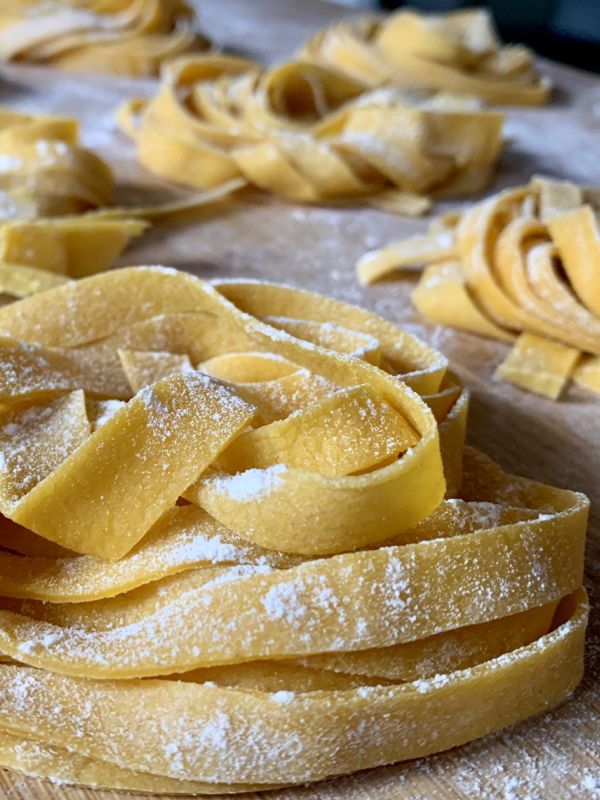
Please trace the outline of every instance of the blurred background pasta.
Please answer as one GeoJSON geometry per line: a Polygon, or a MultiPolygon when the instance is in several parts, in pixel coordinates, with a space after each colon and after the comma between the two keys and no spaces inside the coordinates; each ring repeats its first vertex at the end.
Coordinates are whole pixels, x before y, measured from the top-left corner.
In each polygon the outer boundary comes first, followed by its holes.
{"type": "MultiPolygon", "coordinates": [[[[540,54],[558,61],[595,72],[600,72],[600,0],[489,0],[484,5],[492,11],[502,38],[506,41],[519,41],[529,45],[540,54]]],[[[358,8],[394,10],[405,6],[425,12],[443,12],[471,7],[476,4],[467,0],[411,0],[407,3],[400,0],[336,0],[342,4],[358,8]]]]}

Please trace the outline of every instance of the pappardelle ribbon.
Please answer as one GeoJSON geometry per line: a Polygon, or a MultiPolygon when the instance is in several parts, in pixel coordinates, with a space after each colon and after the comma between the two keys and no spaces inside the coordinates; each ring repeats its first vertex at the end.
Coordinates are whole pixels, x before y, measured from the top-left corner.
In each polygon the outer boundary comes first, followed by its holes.
{"type": "Polygon", "coordinates": [[[59,286],[0,309],[0,653],[0,764],[35,775],[97,787],[165,793],[200,794],[265,789],[312,781],[451,748],[547,708],[565,697],[580,680],[587,609],[581,576],[588,502],[583,495],[507,475],[484,455],[463,446],[468,398],[441,355],[373,313],[304,291],[251,281],[207,282],[165,268],[130,268],[59,286]]]}
{"type": "Polygon", "coordinates": [[[427,235],[413,237],[362,256],[357,266],[359,280],[368,284],[407,266],[422,265],[426,266],[411,298],[420,312],[434,322],[515,343],[497,375],[535,392],[556,399],[570,380],[600,394],[600,233],[598,225],[598,192],[566,182],[537,177],[526,186],[511,188],[479,203],[461,215],[434,221],[427,235]]]}
{"type": "Polygon", "coordinates": [[[74,72],[97,72],[143,78],[157,75],[163,62],[185,53],[203,50],[208,47],[208,41],[196,31],[197,22],[192,6],[182,0],[49,0],[3,0],[0,10],[0,56],[3,60],[46,65],[74,72]]]}
{"type": "Polygon", "coordinates": [[[136,141],[139,160],[145,167],[162,176],[202,190],[237,177],[265,191],[302,203],[366,203],[392,212],[417,215],[429,208],[429,195],[470,193],[482,189],[488,182],[502,145],[503,114],[483,110],[472,100],[443,96],[423,101],[394,89],[371,91],[364,81],[342,75],[339,71],[302,61],[292,61],[265,70],[249,60],[223,55],[183,57],[165,67],[158,93],[153,100],[140,99],[126,102],[117,115],[122,126],[136,141]]]}
{"type": "Polygon", "coordinates": [[[523,46],[503,45],[499,39],[490,13],[482,8],[443,14],[421,14],[412,10],[402,10],[383,18],[370,16],[337,23],[315,34],[300,50],[300,57],[337,70],[372,87],[393,86],[414,90],[441,91],[478,98],[489,104],[536,106],[545,104],[551,89],[550,80],[537,74],[532,53],[523,46]]]}

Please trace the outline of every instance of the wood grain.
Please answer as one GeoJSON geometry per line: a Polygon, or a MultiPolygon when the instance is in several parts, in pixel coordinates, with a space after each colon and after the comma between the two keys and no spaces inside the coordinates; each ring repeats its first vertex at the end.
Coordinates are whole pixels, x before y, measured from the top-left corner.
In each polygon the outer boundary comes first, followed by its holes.
{"type": "MultiPolygon", "coordinates": [[[[372,210],[306,208],[263,199],[233,207],[228,213],[179,228],[158,227],[127,252],[123,264],[162,263],[186,269],[202,277],[243,276],[287,282],[365,306],[411,330],[447,354],[473,392],[469,434],[471,442],[498,460],[503,467],[528,477],[586,492],[593,501],[588,541],[587,582],[594,603],[588,641],[586,678],[573,697],[550,713],[451,752],[311,786],[269,794],[272,800],[450,800],[461,798],[489,798],[493,800],[558,800],[600,797],[600,619],[597,608],[600,562],[600,400],[571,388],[561,402],[553,403],[492,379],[494,369],[507,353],[505,345],[426,325],[411,306],[409,297],[413,282],[409,277],[362,289],[355,280],[354,263],[364,251],[425,228],[426,220],[407,220],[372,210]]],[[[527,180],[532,173],[542,172],[600,186],[600,78],[547,63],[541,67],[557,83],[556,101],[545,109],[512,109],[506,126],[511,145],[503,157],[495,188],[527,180]]],[[[121,182],[119,199],[164,196],[168,189],[136,167],[130,142],[113,127],[113,110],[121,99],[154,90],[152,83],[94,77],[80,78],[32,68],[5,68],[0,102],[30,112],[70,113],[82,118],[84,141],[110,159],[121,182]]],[[[217,41],[266,61],[287,56],[311,31],[341,16],[342,9],[314,0],[200,0],[203,25],[217,41]]],[[[0,796],[14,800],[110,800],[119,795],[51,784],[0,771],[0,796]]]]}

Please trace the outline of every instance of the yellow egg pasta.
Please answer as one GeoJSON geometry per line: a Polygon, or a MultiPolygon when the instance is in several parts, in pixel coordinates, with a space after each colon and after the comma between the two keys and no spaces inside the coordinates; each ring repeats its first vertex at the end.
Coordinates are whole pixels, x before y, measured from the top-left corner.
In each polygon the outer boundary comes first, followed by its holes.
{"type": "Polygon", "coordinates": [[[113,175],[105,162],[79,143],[79,126],[76,120],[62,117],[25,115],[5,108],[0,108],[0,218],[6,220],[76,214],[109,204],[114,184],[113,175]]]}
{"type": "Polygon", "coordinates": [[[600,235],[596,193],[570,183],[537,177],[526,186],[511,188],[473,206],[459,217],[434,221],[427,235],[414,237],[364,255],[357,264],[358,279],[366,285],[407,267],[425,266],[412,298],[422,315],[435,322],[515,344],[505,362],[499,367],[497,375],[532,391],[555,400],[571,378],[578,385],[599,393],[596,362],[600,353],[600,283],[597,276],[600,263],[600,235]]]}
{"type": "Polygon", "coordinates": [[[224,202],[246,184],[240,179],[229,181],[210,191],[196,193],[182,199],[146,207],[122,208],[110,205],[114,182],[113,176],[107,164],[95,154],[80,145],[78,121],[66,118],[27,115],[0,108],[0,291],[19,297],[23,297],[61,283],[68,278],[80,278],[107,270],[134,238],[139,237],[152,222],[181,217],[191,212],[198,212],[224,202]],[[56,278],[44,275],[45,271],[56,274],[56,278]]]}
{"type": "Polygon", "coordinates": [[[360,203],[414,216],[428,209],[430,194],[475,192],[487,185],[502,146],[503,115],[482,109],[472,100],[444,97],[422,100],[392,88],[370,91],[364,81],[344,76],[336,70],[303,61],[290,61],[265,70],[245,59],[223,55],[206,55],[179,58],[163,70],[161,84],[154,100],[128,100],[118,112],[119,122],[136,142],[139,162],[157,174],[198,189],[207,189],[237,177],[266,192],[299,202],[321,204],[360,203]]]}
{"type": "Polygon", "coordinates": [[[0,58],[6,61],[45,65],[72,72],[97,72],[143,78],[156,76],[163,62],[188,52],[200,51],[208,48],[208,42],[196,29],[197,22],[192,6],[181,0],[69,0],[4,0],[0,9],[0,58]]]}
{"type": "Polygon", "coordinates": [[[557,399],[572,375],[580,355],[579,351],[555,341],[526,332],[520,335],[505,360],[496,371],[497,376],[550,398],[557,399]]]}
{"type": "Polygon", "coordinates": [[[473,9],[443,14],[424,14],[404,9],[385,17],[365,17],[334,24],[312,36],[300,51],[300,57],[339,71],[372,87],[391,86],[424,91],[441,91],[478,98],[490,104],[536,106],[543,105],[550,94],[551,82],[537,74],[532,53],[523,46],[503,45],[496,32],[490,13],[483,9],[473,9]]]}
{"type": "Polygon", "coordinates": [[[588,500],[583,495],[506,474],[486,456],[464,445],[468,395],[441,355],[392,324],[364,310],[304,291],[252,281],[205,281],[171,269],[138,267],[64,282],[0,309],[2,395],[0,421],[0,765],[38,776],[91,787],[171,794],[219,794],[302,784],[454,747],[537,713],[564,699],[581,679],[587,604],[582,578],[588,500]]]}
{"type": "Polygon", "coordinates": [[[7,263],[0,262],[0,292],[14,297],[21,298],[59,286],[69,281],[68,277],[39,268],[21,264],[7,263]]]}

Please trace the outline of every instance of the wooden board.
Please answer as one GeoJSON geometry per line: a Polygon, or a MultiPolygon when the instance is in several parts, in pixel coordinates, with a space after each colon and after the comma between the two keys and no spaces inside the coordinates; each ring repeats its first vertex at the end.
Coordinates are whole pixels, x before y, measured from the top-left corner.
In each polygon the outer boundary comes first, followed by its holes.
{"type": "MultiPolygon", "coordinates": [[[[163,263],[187,269],[204,278],[246,276],[289,283],[365,306],[402,325],[443,351],[473,391],[469,439],[508,469],[538,480],[586,492],[593,501],[589,532],[587,580],[594,607],[589,631],[586,678],[573,697],[552,712],[448,753],[310,786],[263,795],[274,800],[451,800],[468,797],[495,800],[558,800],[600,797],[600,617],[596,607],[600,577],[600,400],[572,388],[559,404],[541,399],[492,378],[494,369],[507,353],[504,345],[425,324],[409,303],[410,277],[364,289],[357,284],[353,265],[363,252],[424,228],[427,220],[408,220],[372,210],[337,210],[301,207],[265,200],[186,227],[155,229],[126,254],[123,264],[163,263]]],[[[600,78],[546,63],[542,68],[557,82],[556,102],[545,110],[510,110],[507,131],[512,145],[503,158],[495,188],[526,180],[532,173],[543,172],[600,186],[600,78]]],[[[70,113],[82,118],[85,142],[110,159],[121,182],[120,197],[163,195],[165,189],[135,166],[131,144],[114,128],[112,113],[120,99],[152,91],[153,83],[67,76],[34,68],[3,69],[8,84],[1,90],[0,102],[30,112],[70,113]]],[[[343,9],[312,0],[200,0],[204,26],[218,41],[265,60],[285,57],[314,29],[341,16],[343,9]]],[[[0,796],[16,800],[113,800],[119,794],[78,789],[0,772],[0,796]]]]}

